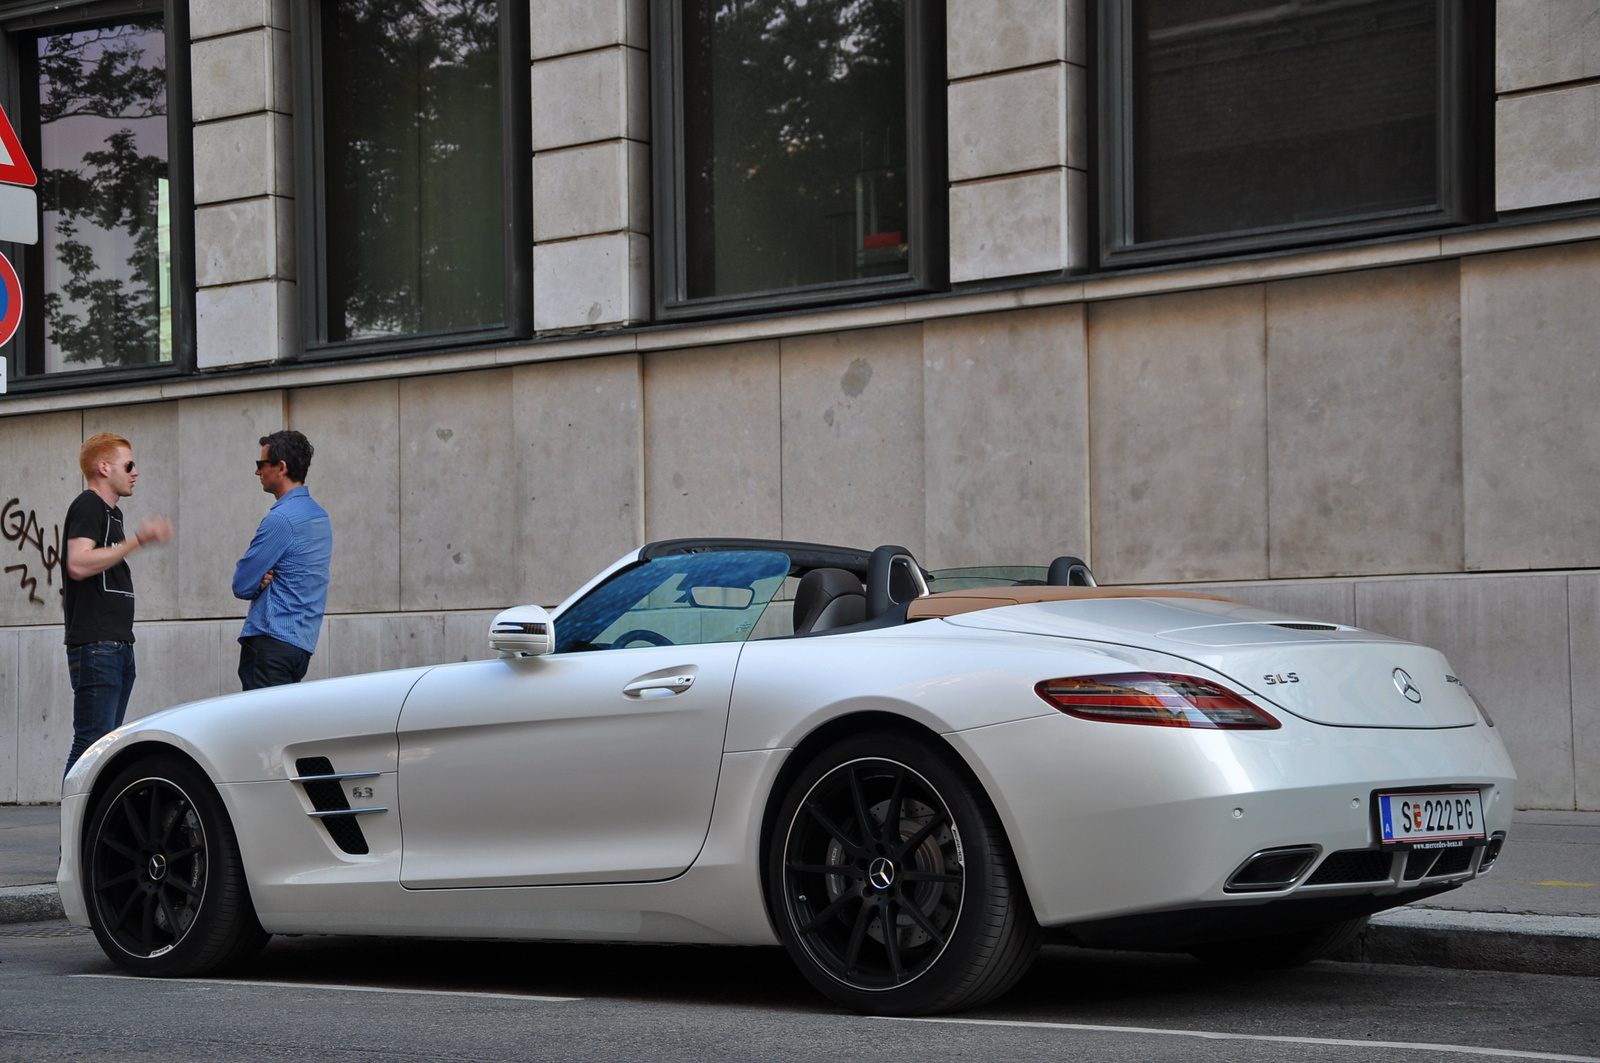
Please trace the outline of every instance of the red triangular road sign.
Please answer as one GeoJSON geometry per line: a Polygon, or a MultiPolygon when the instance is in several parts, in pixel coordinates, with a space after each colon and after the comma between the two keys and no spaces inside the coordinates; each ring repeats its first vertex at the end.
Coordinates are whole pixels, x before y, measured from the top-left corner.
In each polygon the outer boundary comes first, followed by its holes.
{"type": "Polygon", "coordinates": [[[34,186],[37,180],[36,175],[23,150],[19,140],[4,110],[0,107],[0,183],[7,183],[34,186]]]}

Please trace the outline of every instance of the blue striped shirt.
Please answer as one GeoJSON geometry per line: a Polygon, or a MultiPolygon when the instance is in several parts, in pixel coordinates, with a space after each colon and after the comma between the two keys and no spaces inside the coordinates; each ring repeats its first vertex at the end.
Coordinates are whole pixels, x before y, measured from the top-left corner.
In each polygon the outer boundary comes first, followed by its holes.
{"type": "Polygon", "coordinates": [[[325,510],[313,500],[303,484],[282,495],[264,517],[246,554],[237,562],[232,589],[236,597],[253,601],[239,638],[265,634],[314,654],[326,605],[332,548],[331,522],[325,510]],[[265,591],[258,590],[262,577],[271,569],[276,575],[265,591]]]}

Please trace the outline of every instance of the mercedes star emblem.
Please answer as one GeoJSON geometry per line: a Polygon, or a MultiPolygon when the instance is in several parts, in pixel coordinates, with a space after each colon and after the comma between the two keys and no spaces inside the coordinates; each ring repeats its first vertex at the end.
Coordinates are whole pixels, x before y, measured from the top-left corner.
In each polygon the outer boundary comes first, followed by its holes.
{"type": "Polygon", "coordinates": [[[885,857],[879,857],[871,863],[868,874],[869,881],[876,888],[882,890],[888,889],[893,883],[895,870],[893,863],[885,857]]]}
{"type": "Polygon", "coordinates": [[[1423,697],[1421,692],[1407,672],[1403,669],[1396,667],[1392,673],[1392,677],[1396,687],[1403,696],[1413,703],[1420,703],[1423,697]]]}

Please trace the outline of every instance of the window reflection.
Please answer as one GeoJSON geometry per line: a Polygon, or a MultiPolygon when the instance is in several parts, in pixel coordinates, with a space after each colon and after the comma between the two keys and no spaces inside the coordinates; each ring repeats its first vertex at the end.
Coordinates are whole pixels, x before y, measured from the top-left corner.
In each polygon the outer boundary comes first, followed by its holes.
{"type": "Polygon", "coordinates": [[[322,99],[325,196],[327,339],[333,342],[495,326],[504,321],[498,4],[490,0],[330,0],[322,5],[322,99]]]}
{"type": "Polygon", "coordinates": [[[905,0],[684,0],[683,69],[686,295],[690,298],[744,294],[908,273],[905,0]]]}
{"type": "Polygon", "coordinates": [[[31,120],[37,123],[42,276],[29,282],[42,302],[44,371],[168,362],[172,357],[170,238],[165,52],[162,20],[158,17],[34,37],[24,78],[31,120]]]}

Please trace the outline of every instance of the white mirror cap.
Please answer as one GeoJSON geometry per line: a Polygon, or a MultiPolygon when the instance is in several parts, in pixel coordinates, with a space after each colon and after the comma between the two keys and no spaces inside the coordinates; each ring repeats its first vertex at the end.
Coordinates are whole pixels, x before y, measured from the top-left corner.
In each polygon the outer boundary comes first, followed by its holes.
{"type": "Polygon", "coordinates": [[[498,614],[490,626],[489,644],[504,656],[526,656],[550,654],[555,648],[554,624],[547,610],[539,606],[528,605],[514,607],[498,614]]]}

